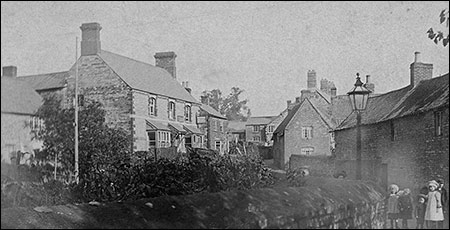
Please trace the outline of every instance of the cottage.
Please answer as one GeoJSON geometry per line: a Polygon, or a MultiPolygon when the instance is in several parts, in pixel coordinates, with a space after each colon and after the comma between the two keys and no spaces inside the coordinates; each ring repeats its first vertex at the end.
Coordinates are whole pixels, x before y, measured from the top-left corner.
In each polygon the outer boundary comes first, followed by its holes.
{"type": "Polygon", "coordinates": [[[24,164],[29,157],[34,153],[34,150],[41,148],[42,143],[33,139],[33,133],[39,130],[43,125],[41,121],[35,116],[38,109],[43,103],[42,97],[27,83],[17,78],[17,68],[13,66],[3,67],[3,75],[1,78],[1,162],[8,164],[24,164]]]}
{"type": "Polygon", "coordinates": [[[333,82],[326,79],[321,80],[320,90],[316,86],[316,73],[313,69],[307,72],[307,89],[301,90],[301,96],[296,98],[295,102],[287,101],[287,114],[280,124],[273,133],[273,138],[274,164],[278,167],[282,169],[289,167],[310,166],[312,159],[318,158],[317,163],[322,170],[333,171],[328,163],[320,165],[322,161],[329,162],[325,157],[333,156],[334,150],[334,136],[333,129],[350,114],[351,108],[346,95],[337,95],[337,90],[333,82]]]}
{"type": "Polygon", "coordinates": [[[266,133],[266,129],[268,124],[272,122],[276,117],[277,116],[259,116],[255,117],[249,117],[246,123],[245,130],[246,141],[255,144],[260,145],[264,145],[267,140],[266,133]]]}
{"type": "MultiPolygon", "coordinates": [[[[386,186],[391,183],[395,183],[402,187],[407,187],[417,192],[425,182],[433,179],[442,178],[448,183],[449,177],[449,77],[448,73],[442,76],[432,78],[432,64],[422,63],[419,59],[420,55],[417,51],[415,60],[410,66],[410,84],[402,88],[369,98],[367,109],[361,114],[362,119],[361,123],[363,179],[373,179],[386,186]]],[[[348,168],[349,178],[355,178],[355,173],[351,168],[356,156],[355,144],[356,140],[356,116],[353,112],[335,131],[336,151],[337,159],[345,163],[336,165],[343,169],[348,168]]]]}
{"type": "Polygon", "coordinates": [[[79,98],[80,102],[94,100],[101,102],[106,110],[106,123],[112,127],[124,129],[129,135],[132,151],[143,151],[159,149],[171,150],[168,152],[184,151],[185,144],[195,147],[201,147],[203,133],[197,128],[196,117],[200,109],[200,103],[191,95],[189,90],[179,83],[176,78],[175,52],[161,52],[154,55],[155,65],[139,61],[101,49],[100,31],[102,27],[97,23],[84,23],[80,28],[82,32],[81,49],[81,55],[78,60],[67,72],[45,74],[20,77],[25,81],[29,82],[44,97],[53,94],[60,94],[63,101],[63,106],[73,106],[75,79],[75,71],[78,71],[79,98]]]}
{"type": "Polygon", "coordinates": [[[198,121],[199,127],[203,132],[206,136],[206,144],[205,146],[209,149],[214,149],[218,151],[222,154],[227,153],[229,148],[227,135],[228,123],[226,117],[221,114],[216,110],[207,104],[208,103],[206,97],[202,97],[202,103],[203,103],[200,107],[200,112],[198,117],[198,121]]]}

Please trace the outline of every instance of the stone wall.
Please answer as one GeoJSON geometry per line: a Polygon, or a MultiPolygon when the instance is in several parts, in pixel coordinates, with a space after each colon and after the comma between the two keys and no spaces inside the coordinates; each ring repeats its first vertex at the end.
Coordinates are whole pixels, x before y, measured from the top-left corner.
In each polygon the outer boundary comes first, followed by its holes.
{"type": "Polygon", "coordinates": [[[86,204],[49,207],[46,213],[33,211],[33,208],[16,208],[2,209],[1,216],[1,228],[169,228],[230,228],[243,229],[256,228],[260,229],[269,228],[384,228],[385,214],[384,197],[382,189],[369,182],[364,182],[319,178],[308,178],[305,187],[283,187],[266,189],[233,191],[205,194],[198,194],[183,196],[170,196],[120,203],[110,203],[93,206],[86,204]]]}
{"type": "MultiPolygon", "coordinates": [[[[434,121],[434,112],[432,111],[389,121],[361,127],[362,137],[362,154],[363,160],[379,161],[383,164],[387,164],[386,171],[388,184],[394,183],[398,184],[401,188],[410,188],[413,194],[417,194],[419,190],[428,181],[433,179],[442,178],[446,181],[445,185],[448,190],[449,172],[449,107],[441,109],[443,116],[443,135],[439,136],[435,136],[434,121]]],[[[355,129],[348,129],[336,132],[336,155],[338,159],[354,159],[356,152],[355,144],[356,142],[356,134],[355,129]]]]}
{"type": "Polygon", "coordinates": [[[314,109],[311,104],[304,101],[301,107],[293,117],[287,126],[284,136],[285,140],[285,150],[284,154],[285,164],[289,160],[290,156],[294,154],[300,154],[302,148],[307,147],[311,147],[314,149],[314,153],[310,156],[331,156],[330,141],[330,136],[329,129],[314,109]],[[302,139],[302,127],[312,127],[312,139],[302,139]]]}
{"type": "Polygon", "coordinates": [[[301,167],[308,167],[311,176],[320,176],[331,177],[337,172],[335,166],[335,158],[330,156],[309,156],[291,155],[290,157],[289,164],[289,168],[291,169],[295,169],[301,167]]]}

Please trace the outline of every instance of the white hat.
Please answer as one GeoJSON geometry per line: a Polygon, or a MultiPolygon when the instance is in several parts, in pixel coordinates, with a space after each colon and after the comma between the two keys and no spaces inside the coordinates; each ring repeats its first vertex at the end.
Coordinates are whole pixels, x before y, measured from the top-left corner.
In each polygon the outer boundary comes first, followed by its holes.
{"type": "Polygon", "coordinates": [[[436,190],[439,186],[439,184],[434,180],[432,180],[428,182],[428,186],[431,186],[435,188],[436,190]]]}

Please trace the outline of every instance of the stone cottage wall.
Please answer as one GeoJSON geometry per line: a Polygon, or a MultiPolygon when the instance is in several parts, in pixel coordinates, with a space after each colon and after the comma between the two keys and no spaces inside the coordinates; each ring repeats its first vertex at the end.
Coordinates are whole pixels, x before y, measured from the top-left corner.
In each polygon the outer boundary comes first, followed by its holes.
{"type": "MultiPolygon", "coordinates": [[[[410,188],[413,192],[413,194],[417,194],[419,190],[428,181],[433,179],[442,178],[446,181],[445,185],[448,190],[449,172],[449,109],[445,107],[439,110],[443,111],[443,127],[441,136],[436,136],[434,126],[434,112],[432,111],[405,117],[389,121],[366,126],[362,126],[362,155],[363,159],[377,160],[387,165],[387,176],[388,184],[393,183],[397,184],[402,188],[410,188]]],[[[336,132],[336,155],[338,159],[354,159],[356,152],[355,144],[356,142],[356,134],[355,129],[348,129],[336,132]]]]}

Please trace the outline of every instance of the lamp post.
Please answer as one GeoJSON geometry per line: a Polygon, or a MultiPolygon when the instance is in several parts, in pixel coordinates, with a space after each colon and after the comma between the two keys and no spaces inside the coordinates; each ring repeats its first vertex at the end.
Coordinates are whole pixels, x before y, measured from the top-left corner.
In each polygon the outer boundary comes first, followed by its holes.
{"type": "Polygon", "coordinates": [[[352,90],[347,93],[353,111],[356,112],[357,118],[357,125],[356,123],[357,132],[356,139],[357,137],[356,150],[356,179],[361,181],[362,177],[362,167],[361,162],[362,158],[361,153],[361,127],[360,129],[361,121],[361,113],[366,109],[369,95],[372,92],[363,86],[365,85],[361,81],[358,72],[357,75],[356,81],[352,90]]]}

